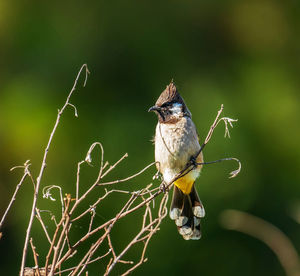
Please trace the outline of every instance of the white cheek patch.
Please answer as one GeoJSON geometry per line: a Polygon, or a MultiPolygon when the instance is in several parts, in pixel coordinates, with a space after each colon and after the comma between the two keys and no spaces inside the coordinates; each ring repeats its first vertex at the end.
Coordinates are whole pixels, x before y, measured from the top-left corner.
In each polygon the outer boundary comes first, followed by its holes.
{"type": "Polygon", "coordinates": [[[182,104],[180,103],[174,103],[170,109],[170,110],[172,113],[172,115],[177,116],[181,115],[182,113],[182,104]]]}

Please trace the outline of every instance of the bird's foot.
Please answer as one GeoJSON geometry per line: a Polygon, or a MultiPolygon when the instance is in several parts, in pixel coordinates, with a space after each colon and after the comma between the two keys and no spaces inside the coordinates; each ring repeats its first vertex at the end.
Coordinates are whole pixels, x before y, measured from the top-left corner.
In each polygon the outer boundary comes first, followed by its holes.
{"type": "Polygon", "coordinates": [[[166,193],[168,190],[165,182],[163,180],[162,183],[160,185],[160,190],[164,192],[162,193],[166,193]]]}
{"type": "Polygon", "coordinates": [[[190,158],[190,162],[189,160],[190,165],[194,166],[192,167],[197,167],[198,164],[195,156],[193,156],[190,158]]]}

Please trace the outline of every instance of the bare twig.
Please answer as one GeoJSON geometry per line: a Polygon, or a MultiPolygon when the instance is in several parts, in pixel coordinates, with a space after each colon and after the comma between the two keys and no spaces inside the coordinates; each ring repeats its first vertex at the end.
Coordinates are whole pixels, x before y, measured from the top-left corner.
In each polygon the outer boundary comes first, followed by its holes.
{"type": "MultiPolygon", "coordinates": [[[[20,188],[26,177],[26,176],[30,174],[29,169],[30,164],[28,159],[24,164],[23,166],[18,166],[11,169],[11,171],[17,168],[22,168],[24,169],[24,173],[21,179],[17,185],[13,195],[7,208],[4,213],[0,222],[0,230],[1,228],[8,213],[8,212],[12,206],[15,200],[16,200],[16,196],[20,188]]],[[[1,236],[0,238],[1,240],[1,236]]]]}
{"type": "Polygon", "coordinates": [[[141,174],[148,169],[157,163],[158,162],[153,162],[151,163],[135,174],[126,178],[118,180],[108,182],[100,183],[97,185],[100,186],[109,185],[125,182],[134,178],[141,174]]]}
{"type": "Polygon", "coordinates": [[[98,177],[97,181],[96,181],[98,185],[98,181],[99,181],[101,180],[99,179],[103,178],[109,173],[118,165],[126,158],[128,157],[128,153],[126,153],[116,162],[115,163],[115,164],[110,166],[109,169],[106,169],[108,170],[104,173],[103,174],[101,177],[98,177]]]}
{"type": "Polygon", "coordinates": [[[70,217],[68,213],[70,201],[71,201],[71,195],[67,195],[66,200],[65,198],[66,204],[66,206],[64,215],[62,219],[62,223],[64,223],[64,225],[57,243],[53,251],[54,252],[52,262],[50,273],[50,276],[54,275],[55,270],[56,268],[56,264],[58,257],[60,246],[60,245],[63,241],[65,234],[66,236],[66,231],[69,225],[70,219],[70,217]]]}
{"type": "Polygon", "coordinates": [[[234,161],[238,162],[239,166],[238,169],[234,170],[235,171],[230,172],[230,177],[228,178],[233,178],[237,176],[241,170],[241,162],[236,158],[232,158],[233,157],[229,158],[224,158],[217,160],[208,162],[196,163],[198,165],[204,165],[218,163],[224,161],[230,161],[234,160],[234,161]]]}
{"type": "MultiPolygon", "coordinates": [[[[82,200],[84,200],[89,193],[97,186],[98,181],[106,175],[114,168],[123,160],[129,155],[127,153],[121,157],[114,165],[110,166],[110,167],[106,172],[102,174],[103,170],[103,166],[101,165],[100,171],[98,176],[97,179],[94,184],[92,184],[90,188],[79,198],[77,199],[70,212],[70,215],[72,215],[74,211],[82,200]]],[[[102,160],[101,163],[102,165],[102,160]]]]}
{"type": "Polygon", "coordinates": [[[76,186],[76,201],[78,200],[79,194],[79,188],[80,172],[80,168],[81,164],[82,164],[86,161],[80,161],[79,163],[78,161],[77,167],[77,171],[76,186]]]}
{"type": "Polygon", "coordinates": [[[93,221],[96,213],[95,208],[91,209],[91,219],[90,220],[88,232],[90,232],[92,228],[93,221]]]}
{"type": "Polygon", "coordinates": [[[116,222],[127,207],[128,204],[134,199],[135,195],[132,195],[128,201],[126,203],[121,210],[115,217],[111,222],[107,229],[108,230],[104,232],[106,233],[100,237],[95,244],[93,244],[86,254],[82,259],[76,268],[72,273],[71,276],[75,276],[76,274],[79,270],[81,266],[82,266],[82,268],[81,272],[85,268],[87,263],[100,245],[107,236],[116,222]],[[83,267],[82,264],[83,264],[84,264],[83,267]]]}
{"type": "Polygon", "coordinates": [[[209,131],[206,137],[204,142],[201,147],[197,156],[198,156],[205,146],[210,140],[214,131],[214,130],[218,124],[222,121],[224,121],[225,125],[225,138],[227,135],[230,139],[230,132],[229,134],[228,124],[233,128],[232,122],[236,122],[237,121],[236,119],[232,119],[228,117],[224,117],[220,119],[219,118],[224,108],[223,104],[222,103],[220,110],[219,110],[215,119],[212,125],[211,126],[209,131]]]}
{"type": "Polygon", "coordinates": [[[116,264],[131,247],[140,240],[140,238],[145,232],[150,230],[150,232],[147,236],[147,239],[145,243],[141,258],[139,262],[132,268],[127,271],[124,275],[126,275],[131,271],[140,265],[144,260],[144,256],[148,243],[152,236],[157,230],[163,218],[167,215],[167,211],[166,206],[168,198],[168,194],[166,193],[163,198],[161,202],[161,204],[159,210],[158,218],[157,218],[146,226],[142,228],[138,234],[135,237],[126,247],[115,259],[109,267],[104,275],[109,275],[112,270],[116,264]],[[156,224],[157,223],[156,227],[151,230],[152,226],[156,224]]]}
{"type": "Polygon", "coordinates": [[[35,268],[34,268],[36,271],[38,276],[41,276],[38,263],[38,254],[37,254],[35,246],[34,247],[32,239],[31,237],[30,242],[31,248],[33,253],[35,265],[35,268]]]}
{"type": "MultiPolygon", "coordinates": [[[[95,258],[95,259],[91,260],[85,264],[87,264],[87,265],[95,262],[101,259],[102,259],[111,253],[111,250],[109,250],[103,255],[95,258]]],[[[73,267],[59,271],[54,274],[55,275],[66,272],[74,270],[77,266],[75,267],[73,267]]]]}
{"type": "Polygon", "coordinates": [[[40,222],[46,236],[48,241],[49,241],[50,245],[51,244],[51,240],[49,236],[48,232],[44,223],[42,219],[40,214],[40,210],[36,208],[36,216],[39,221],[40,222]]]}
{"type": "Polygon", "coordinates": [[[36,205],[41,181],[46,165],[47,156],[55,133],[57,128],[60,121],[61,116],[63,113],[65,109],[69,104],[70,98],[75,90],[76,89],[78,80],[83,70],[85,70],[85,77],[84,86],[85,86],[87,78],[87,76],[89,72],[86,64],[83,64],[78,73],[72,88],[63,107],[58,112],[57,118],[55,124],[51,133],[46,147],[45,150],[42,163],[39,174],[36,180],[36,185],[34,193],[31,213],[28,225],[26,232],[26,235],[24,245],[21,265],[20,274],[22,276],[24,275],[24,270],[27,252],[27,249],[31,230],[33,221],[35,214],[36,205]]]}
{"type": "MultiPolygon", "coordinates": [[[[63,224],[63,223],[66,218],[66,214],[65,214],[64,214],[61,219],[59,223],[58,223],[54,234],[52,239],[50,247],[48,253],[46,257],[46,261],[45,266],[47,268],[49,263],[50,257],[55,246],[56,239],[58,235],[60,228],[63,224]]],[[[67,212],[67,208],[65,211],[65,213],[67,212]]]]}
{"type": "Polygon", "coordinates": [[[224,108],[222,103],[220,110],[219,110],[215,119],[215,120],[210,128],[210,129],[202,146],[201,147],[200,152],[201,152],[207,143],[208,143],[212,136],[213,132],[217,125],[219,121],[219,118],[224,108]]]}

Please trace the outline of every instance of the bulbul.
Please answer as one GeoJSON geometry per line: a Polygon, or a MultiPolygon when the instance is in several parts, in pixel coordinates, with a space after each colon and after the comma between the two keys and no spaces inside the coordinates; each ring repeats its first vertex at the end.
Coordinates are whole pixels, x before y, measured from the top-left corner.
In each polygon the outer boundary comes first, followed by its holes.
{"type": "MultiPolygon", "coordinates": [[[[195,158],[196,163],[203,163],[203,156],[201,151],[199,155],[200,147],[199,140],[196,128],[192,120],[192,115],[176,88],[175,84],[172,81],[161,94],[155,104],[148,111],[153,111],[157,114],[158,118],[154,140],[155,144],[155,158],[157,169],[161,174],[165,183],[169,183],[181,172],[185,169],[188,163],[195,158]]],[[[176,180],[174,183],[173,195],[170,210],[170,218],[175,221],[179,232],[185,240],[194,239],[201,239],[200,220],[206,214],[195,187],[195,181],[200,174],[202,165],[195,165],[193,169],[187,174],[176,180]]]]}

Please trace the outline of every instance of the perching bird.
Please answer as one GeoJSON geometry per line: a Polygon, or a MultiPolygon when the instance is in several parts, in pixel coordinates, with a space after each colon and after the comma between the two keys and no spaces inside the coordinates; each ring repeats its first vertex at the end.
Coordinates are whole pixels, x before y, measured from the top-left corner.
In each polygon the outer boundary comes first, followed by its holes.
{"type": "MultiPolygon", "coordinates": [[[[184,169],[188,163],[195,158],[194,162],[203,163],[203,157],[202,152],[197,156],[200,150],[200,146],[197,131],[192,119],[192,115],[177,90],[175,85],[172,81],[161,94],[154,106],[148,110],[153,111],[158,115],[158,123],[156,127],[155,140],[155,159],[158,171],[162,174],[164,182],[168,184],[184,169]]],[[[185,240],[194,239],[201,239],[200,222],[200,218],[205,217],[205,211],[195,187],[195,180],[200,174],[202,166],[196,164],[192,171],[175,181],[172,201],[170,209],[170,218],[175,221],[179,232],[185,240]]]]}

